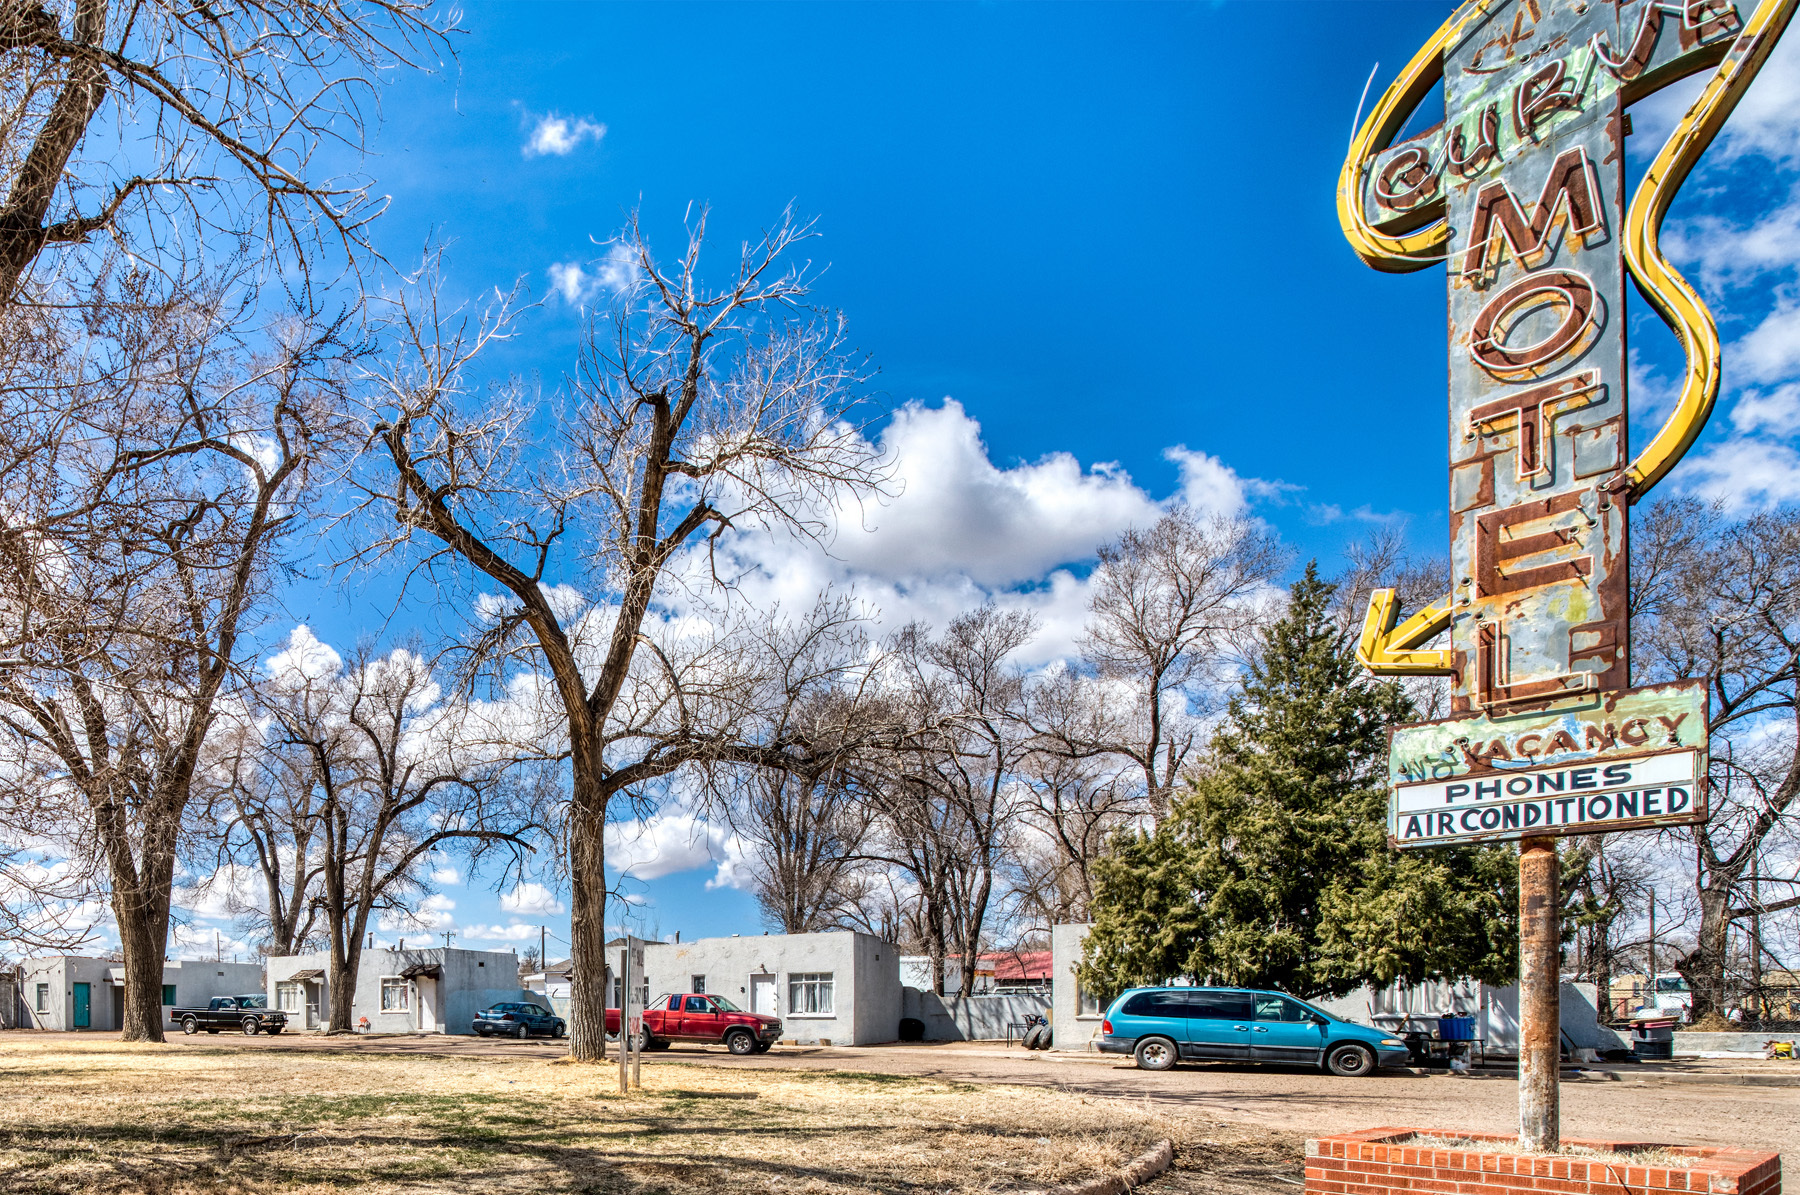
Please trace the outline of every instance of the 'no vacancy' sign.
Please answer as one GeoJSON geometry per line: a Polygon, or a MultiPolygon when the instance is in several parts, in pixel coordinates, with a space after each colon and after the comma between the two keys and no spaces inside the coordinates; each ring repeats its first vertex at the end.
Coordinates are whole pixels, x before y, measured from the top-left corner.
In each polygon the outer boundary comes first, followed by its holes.
{"type": "Polygon", "coordinates": [[[1704,683],[1689,681],[1613,692],[1583,707],[1505,717],[1462,715],[1396,728],[1390,732],[1391,788],[1389,835],[1397,847],[1449,845],[1460,842],[1593,833],[1703,822],[1706,818],[1707,706],[1704,683]]]}

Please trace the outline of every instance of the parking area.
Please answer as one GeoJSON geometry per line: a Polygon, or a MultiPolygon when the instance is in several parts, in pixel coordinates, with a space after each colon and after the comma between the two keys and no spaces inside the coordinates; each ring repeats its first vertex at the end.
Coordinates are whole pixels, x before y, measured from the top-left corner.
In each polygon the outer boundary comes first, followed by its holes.
{"type": "MultiPolygon", "coordinates": [[[[1386,1125],[1414,1125],[1505,1132],[1517,1129],[1517,1081],[1502,1073],[1461,1076],[1389,1071],[1364,1079],[1341,1079],[1306,1069],[1188,1064],[1166,1073],[1143,1072],[1113,1057],[1004,1048],[996,1042],[852,1047],[777,1047],[768,1054],[735,1058],[721,1048],[676,1047],[644,1055],[645,1067],[669,1065],[869,1072],[982,1084],[999,1083],[1041,1086],[1094,1098],[1126,1100],[1212,1121],[1311,1135],[1386,1125]]],[[[1800,1079],[1800,1063],[1711,1060],[1665,1067],[1614,1068],[1621,1077],[1571,1079],[1562,1085],[1564,1135],[1633,1138],[1673,1143],[1756,1145],[1781,1150],[1789,1167],[1800,1157],[1800,1086],[1752,1086],[1744,1078],[1800,1079]]],[[[552,1059],[565,1055],[563,1043],[435,1036],[327,1037],[307,1034],[249,1040],[268,1050],[335,1051],[552,1059]]],[[[226,1040],[241,1049],[247,1039],[176,1039],[176,1049],[205,1049],[226,1040]]]]}

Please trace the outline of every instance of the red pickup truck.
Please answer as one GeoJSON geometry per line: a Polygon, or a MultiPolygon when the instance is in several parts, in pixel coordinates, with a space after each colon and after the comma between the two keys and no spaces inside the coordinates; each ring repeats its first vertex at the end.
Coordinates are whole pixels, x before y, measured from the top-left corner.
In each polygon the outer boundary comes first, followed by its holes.
{"type": "MultiPolygon", "coordinates": [[[[780,1037],[782,1027],[779,1019],[742,1010],[720,995],[669,994],[659,997],[646,1008],[643,1018],[643,1049],[660,1049],[675,1041],[723,1044],[735,1055],[766,1052],[780,1037]]],[[[619,1033],[620,1009],[610,1007],[606,1013],[606,1029],[611,1036],[619,1033]]]]}

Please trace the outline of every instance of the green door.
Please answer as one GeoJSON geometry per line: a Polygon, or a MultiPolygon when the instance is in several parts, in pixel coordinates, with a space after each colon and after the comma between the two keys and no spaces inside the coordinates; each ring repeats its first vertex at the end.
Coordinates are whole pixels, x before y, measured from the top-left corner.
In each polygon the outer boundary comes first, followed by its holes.
{"type": "Polygon", "coordinates": [[[90,1027],[90,985],[86,983],[75,983],[73,987],[74,991],[74,1019],[73,1024],[75,1029],[85,1029],[90,1027]]]}

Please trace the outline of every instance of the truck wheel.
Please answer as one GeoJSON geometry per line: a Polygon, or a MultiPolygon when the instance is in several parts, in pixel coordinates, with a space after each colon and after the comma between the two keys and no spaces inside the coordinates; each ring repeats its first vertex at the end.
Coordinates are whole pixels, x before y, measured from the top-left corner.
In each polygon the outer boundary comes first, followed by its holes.
{"type": "Polygon", "coordinates": [[[244,1017],[241,1023],[241,1028],[244,1035],[249,1036],[255,1036],[260,1032],[261,1026],[259,1021],[253,1017],[244,1017]]]}
{"type": "Polygon", "coordinates": [[[182,1031],[186,1035],[195,1035],[199,1030],[199,1024],[196,1018],[190,1015],[183,1018],[181,1024],[182,1031]]]}
{"type": "Polygon", "coordinates": [[[1360,1077],[1370,1074],[1375,1068],[1374,1056],[1362,1045],[1344,1044],[1333,1047],[1327,1054],[1327,1066],[1332,1074],[1342,1077],[1360,1077]]]}
{"type": "Polygon", "coordinates": [[[1166,1071],[1172,1069],[1177,1057],[1177,1051],[1173,1043],[1168,1039],[1159,1037],[1147,1037],[1139,1042],[1134,1052],[1136,1064],[1140,1069],[1156,1071],[1166,1071]]]}
{"type": "Polygon", "coordinates": [[[647,1029],[640,1029],[638,1033],[634,1048],[639,1052],[645,1052],[655,1048],[655,1040],[649,1033],[647,1029]]]}
{"type": "Polygon", "coordinates": [[[749,1055],[754,1051],[756,1042],[753,1036],[746,1030],[734,1030],[726,1035],[725,1043],[731,1054],[742,1056],[749,1055]]]}

